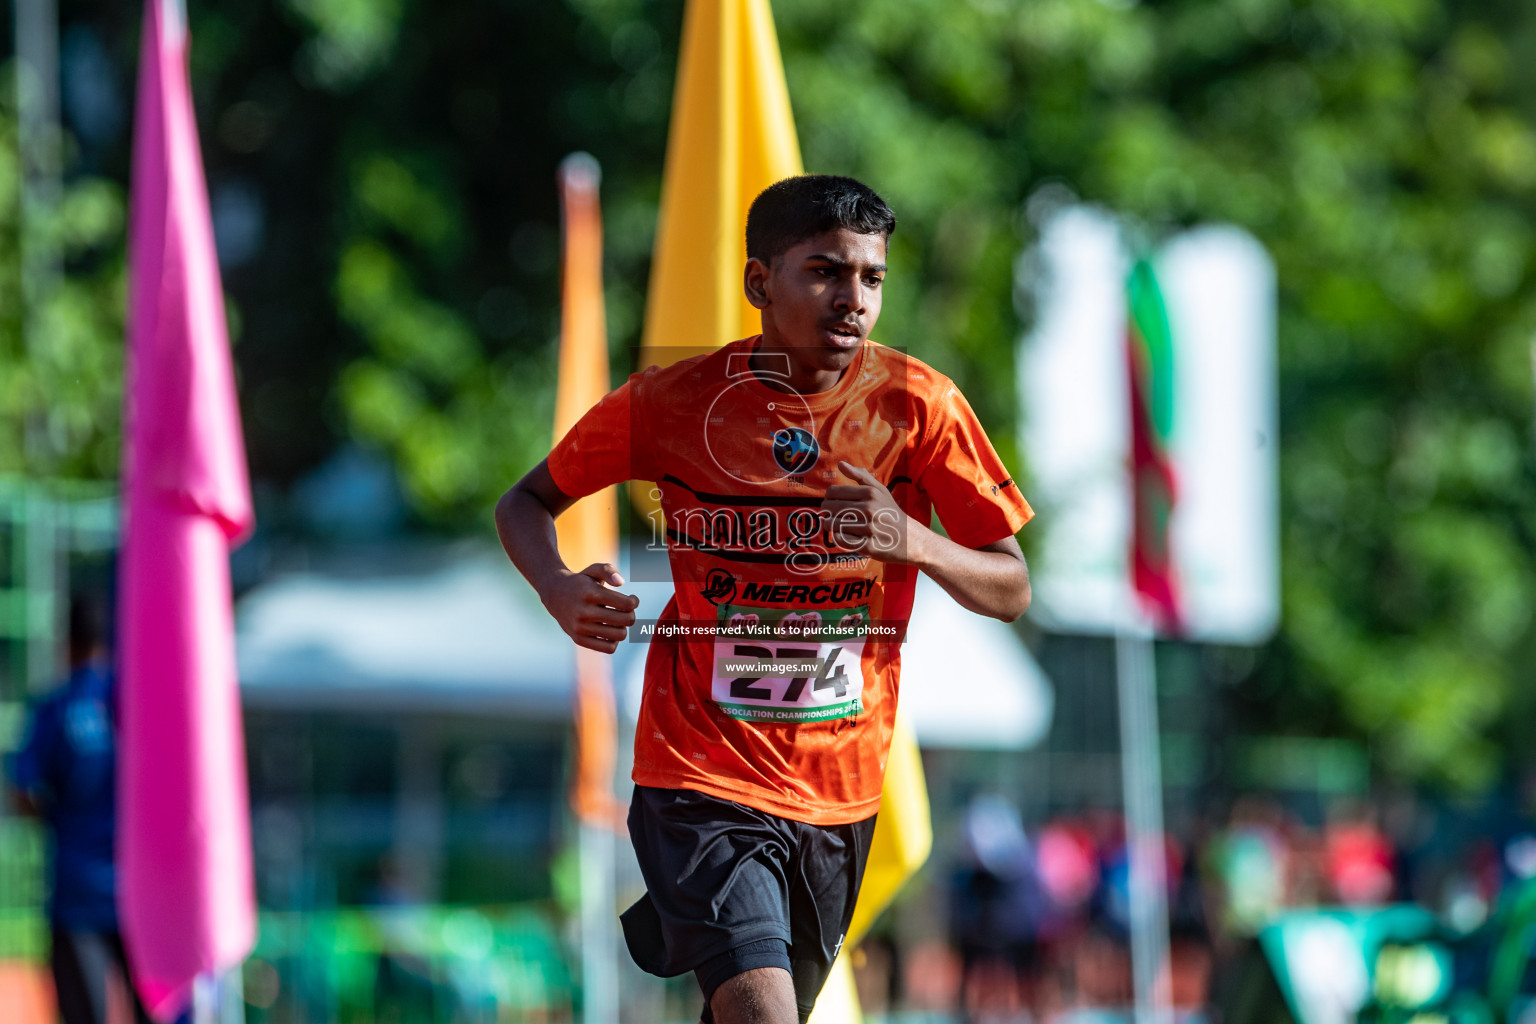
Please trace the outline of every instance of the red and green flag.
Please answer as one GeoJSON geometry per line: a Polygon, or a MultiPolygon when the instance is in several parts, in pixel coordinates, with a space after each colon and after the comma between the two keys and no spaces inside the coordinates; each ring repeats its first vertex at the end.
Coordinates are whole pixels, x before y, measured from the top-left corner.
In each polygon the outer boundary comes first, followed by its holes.
{"type": "Polygon", "coordinates": [[[1183,629],[1178,587],[1170,544],[1170,523],[1177,496],[1176,480],[1170,446],[1174,417],[1174,351],[1166,307],[1151,263],[1144,258],[1135,263],[1128,279],[1127,353],[1132,432],[1131,460],[1133,511],[1130,558],[1132,587],[1152,615],[1159,632],[1178,634],[1183,629]]]}

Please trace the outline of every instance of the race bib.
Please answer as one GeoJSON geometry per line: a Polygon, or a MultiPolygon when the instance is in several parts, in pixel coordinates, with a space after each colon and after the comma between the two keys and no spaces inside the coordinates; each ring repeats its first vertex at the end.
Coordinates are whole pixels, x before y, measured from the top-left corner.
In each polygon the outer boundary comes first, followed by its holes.
{"type": "Polygon", "coordinates": [[[711,698],[721,711],[735,719],[784,723],[811,722],[858,716],[863,710],[861,660],[870,623],[869,605],[836,609],[803,610],[722,605],[718,609],[711,698]]]}

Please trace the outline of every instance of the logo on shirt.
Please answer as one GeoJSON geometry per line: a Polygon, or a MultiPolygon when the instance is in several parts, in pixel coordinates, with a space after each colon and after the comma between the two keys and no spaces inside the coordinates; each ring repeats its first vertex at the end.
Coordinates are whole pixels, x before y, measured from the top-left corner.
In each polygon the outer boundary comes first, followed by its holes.
{"type": "Polygon", "coordinates": [[[742,601],[825,605],[867,600],[874,588],[877,579],[871,577],[823,584],[796,584],[748,581],[742,593],[742,601]]]}
{"type": "Polygon", "coordinates": [[[815,466],[820,454],[819,444],[813,433],[801,427],[787,427],[773,432],[773,456],[778,466],[787,473],[798,475],[803,474],[815,466]]]}
{"type": "Polygon", "coordinates": [[[725,569],[715,568],[710,570],[701,593],[702,597],[717,605],[730,603],[737,593],[737,583],[735,577],[725,569]]]}

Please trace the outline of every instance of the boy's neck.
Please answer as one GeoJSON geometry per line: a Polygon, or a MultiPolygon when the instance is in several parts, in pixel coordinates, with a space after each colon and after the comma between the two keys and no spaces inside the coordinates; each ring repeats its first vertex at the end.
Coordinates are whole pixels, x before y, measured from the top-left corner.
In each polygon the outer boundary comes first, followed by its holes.
{"type": "Polygon", "coordinates": [[[828,368],[809,365],[802,357],[807,351],[792,345],[774,344],[765,333],[762,341],[749,360],[749,367],[761,383],[775,390],[807,395],[830,391],[836,386],[852,364],[839,368],[828,368]],[[788,376],[784,372],[787,364],[788,376]]]}

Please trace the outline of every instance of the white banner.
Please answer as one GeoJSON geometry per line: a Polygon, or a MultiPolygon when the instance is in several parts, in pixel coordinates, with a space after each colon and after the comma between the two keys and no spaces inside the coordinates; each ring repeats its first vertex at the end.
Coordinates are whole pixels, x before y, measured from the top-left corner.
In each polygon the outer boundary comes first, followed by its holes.
{"type": "MultiPolygon", "coordinates": [[[[1249,644],[1263,642],[1278,625],[1277,434],[1275,343],[1275,276],[1272,262],[1257,240],[1237,228],[1213,225],[1178,235],[1155,254],[1154,265],[1167,307],[1174,347],[1175,389],[1171,449],[1178,489],[1170,538],[1188,637],[1204,641],[1249,644]]],[[[1074,204],[1055,211],[1043,226],[1038,246],[1020,265],[1020,286],[1035,295],[1036,325],[1022,342],[1018,364],[1026,480],[1043,539],[1032,564],[1035,618],[1049,629],[1112,634],[1142,621],[1128,574],[1131,512],[1129,400],[1125,350],[1127,277],[1132,259],[1118,222],[1103,210],[1074,204]]]]}

